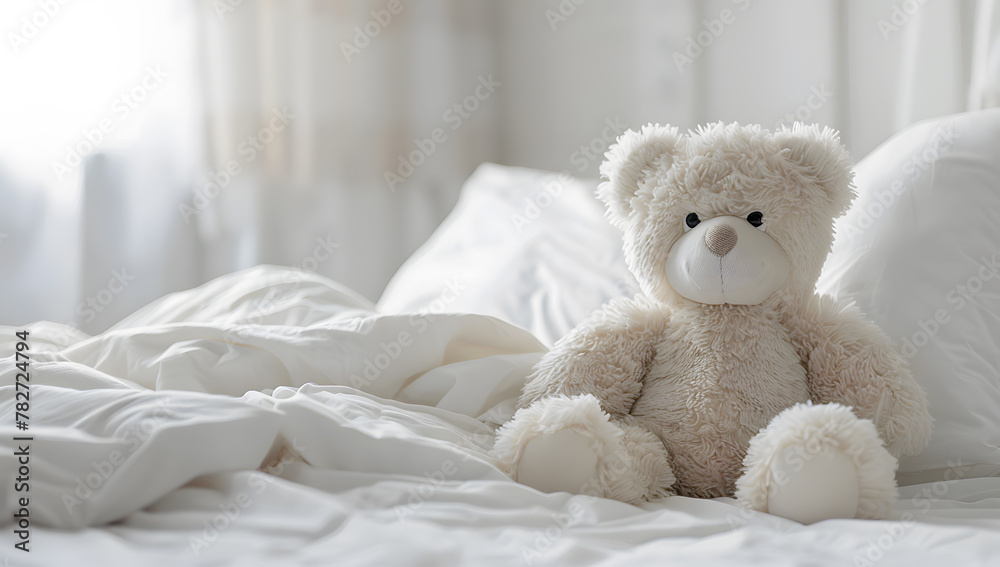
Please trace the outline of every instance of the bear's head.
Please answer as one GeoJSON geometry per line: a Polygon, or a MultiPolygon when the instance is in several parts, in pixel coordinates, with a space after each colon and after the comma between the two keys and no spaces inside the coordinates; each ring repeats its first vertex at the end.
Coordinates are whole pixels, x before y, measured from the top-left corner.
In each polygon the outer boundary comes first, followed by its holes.
{"type": "Polygon", "coordinates": [[[833,239],[833,220],[845,212],[853,197],[851,161],[835,130],[799,124],[772,133],[757,126],[715,123],[680,136],[677,128],[650,124],[637,131],[626,131],[608,151],[600,173],[607,180],[598,187],[598,195],[606,203],[609,220],[624,232],[625,258],[647,296],[665,303],[690,302],[715,305],[749,305],[786,301],[812,293],[833,239]]]}

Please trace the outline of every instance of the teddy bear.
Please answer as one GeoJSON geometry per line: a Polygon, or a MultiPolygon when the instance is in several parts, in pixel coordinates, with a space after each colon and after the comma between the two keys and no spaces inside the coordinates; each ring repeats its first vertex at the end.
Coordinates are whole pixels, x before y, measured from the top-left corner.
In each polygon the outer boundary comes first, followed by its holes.
{"type": "Polygon", "coordinates": [[[625,259],[641,288],[638,296],[610,301],[555,344],[535,365],[525,384],[515,415],[498,429],[492,453],[500,467],[515,480],[542,491],[590,494],[636,504],[675,495],[703,498],[734,497],[741,506],[805,523],[835,518],[889,518],[895,508],[897,457],[917,454],[928,444],[932,423],[925,394],[887,337],[854,306],[814,292],[815,285],[832,244],[834,219],[845,213],[854,196],[850,156],[834,130],[799,123],[771,132],[758,126],[715,123],[681,134],[676,127],[651,124],[624,133],[606,153],[597,194],[605,205],[608,219],[623,232],[625,259]]]}

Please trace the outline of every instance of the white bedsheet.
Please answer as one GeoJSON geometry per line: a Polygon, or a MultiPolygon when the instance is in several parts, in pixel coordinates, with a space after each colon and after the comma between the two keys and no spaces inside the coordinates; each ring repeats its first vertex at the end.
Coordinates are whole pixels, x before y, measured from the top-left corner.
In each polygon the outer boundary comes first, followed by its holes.
{"type": "MultiPolygon", "coordinates": [[[[510,565],[654,564],[855,565],[990,565],[1000,561],[1000,478],[960,479],[902,488],[898,522],[833,521],[807,526],[736,508],[730,499],[700,500],[676,497],[639,508],[612,501],[565,494],[542,494],[508,480],[487,458],[495,424],[508,417],[524,377],[544,347],[527,332],[492,318],[474,315],[375,315],[369,302],[322,277],[265,266],[218,279],[202,287],[164,298],[92,339],[51,324],[32,325],[31,474],[31,553],[17,551],[11,522],[0,533],[0,561],[8,565],[412,565],[485,564],[510,565]]],[[[12,359],[0,360],[0,472],[5,484],[0,499],[5,519],[18,510],[11,480],[15,475],[12,359]]],[[[13,352],[14,328],[2,328],[0,354],[13,352]]]]}

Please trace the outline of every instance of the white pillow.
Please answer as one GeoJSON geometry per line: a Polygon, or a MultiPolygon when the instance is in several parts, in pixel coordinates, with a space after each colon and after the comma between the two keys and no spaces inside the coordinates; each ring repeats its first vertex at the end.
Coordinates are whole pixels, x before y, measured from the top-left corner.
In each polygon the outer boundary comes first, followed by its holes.
{"type": "Polygon", "coordinates": [[[426,243],[411,256],[391,279],[377,305],[381,313],[432,312],[467,312],[491,315],[527,329],[549,346],[611,298],[634,295],[639,287],[623,261],[621,233],[604,218],[604,206],[595,196],[597,181],[584,181],[562,174],[483,163],[463,186],[457,206],[426,243]]]}
{"type": "Polygon", "coordinates": [[[818,285],[818,291],[854,301],[875,321],[909,359],[916,379],[927,390],[935,422],[931,445],[919,456],[900,460],[900,482],[992,475],[1000,472],[1000,272],[1000,112],[1000,108],[936,119],[910,127],[883,144],[856,166],[857,202],[837,224],[837,238],[818,285]]]}

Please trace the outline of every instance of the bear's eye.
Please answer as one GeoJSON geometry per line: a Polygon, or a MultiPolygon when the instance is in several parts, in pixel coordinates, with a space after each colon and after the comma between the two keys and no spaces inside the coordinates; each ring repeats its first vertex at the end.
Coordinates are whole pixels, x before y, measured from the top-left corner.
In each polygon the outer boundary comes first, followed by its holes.
{"type": "Polygon", "coordinates": [[[686,216],[685,222],[687,229],[692,229],[696,226],[701,222],[697,214],[695,213],[691,213],[686,216]]]}
{"type": "Polygon", "coordinates": [[[761,227],[763,223],[763,214],[759,211],[754,211],[747,216],[747,220],[752,226],[757,227],[761,227]]]}

